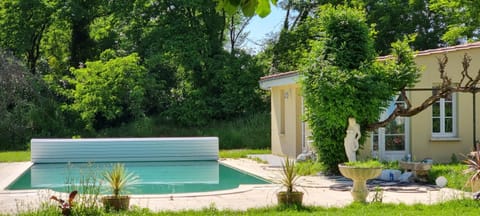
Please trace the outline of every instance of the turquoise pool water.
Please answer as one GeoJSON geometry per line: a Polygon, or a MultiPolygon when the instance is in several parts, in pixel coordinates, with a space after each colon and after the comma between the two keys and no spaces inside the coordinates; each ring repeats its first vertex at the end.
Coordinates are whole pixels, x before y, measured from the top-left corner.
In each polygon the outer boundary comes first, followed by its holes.
{"type": "MultiPolygon", "coordinates": [[[[201,192],[224,190],[237,188],[241,184],[269,184],[269,182],[223,165],[215,161],[195,161],[193,162],[128,162],[124,163],[127,170],[135,173],[139,178],[139,182],[127,189],[130,194],[167,194],[178,193],[201,192]]],[[[75,163],[71,164],[34,164],[6,189],[12,190],[33,189],[51,189],[56,191],[65,192],[72,190],[72,188],[81,190],[81,185],[92,184],[99,185],[103,194],[110,193],[101,176],[103,172],[111,167],[111,163],[97,163],[93,164],[83,163],[75,163]]]]}

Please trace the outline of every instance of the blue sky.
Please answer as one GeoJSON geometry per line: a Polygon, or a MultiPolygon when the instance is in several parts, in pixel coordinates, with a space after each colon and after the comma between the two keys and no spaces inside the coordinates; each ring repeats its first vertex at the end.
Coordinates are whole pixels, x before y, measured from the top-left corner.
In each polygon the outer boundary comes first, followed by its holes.
{"type": "Polygon", "coordinates": [[[249,24],[246,28],[246,31],[249,32],[248,39],[245,43],[246,47],[259,51],[262,47],[255,44],[255,43],[259,44],[263,44],[264,39],[268,38],[267,36],[271,33],[280,31],[286,12],[280,8],[272,5],[271,8],[271,13],[267,17],[263,18],[256,16],[251,20],[249,24]]]}

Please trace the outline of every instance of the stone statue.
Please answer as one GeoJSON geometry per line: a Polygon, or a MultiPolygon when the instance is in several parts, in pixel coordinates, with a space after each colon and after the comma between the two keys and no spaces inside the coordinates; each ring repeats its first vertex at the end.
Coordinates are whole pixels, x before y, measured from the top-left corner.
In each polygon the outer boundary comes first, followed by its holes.
{"type": "Polygon", "coordinates": [[[346,136],[344,139],[344,145],[347,157],[348,157],[349,162],[355,162],[356,160],[356,151],[358,150],[359,146],[358,140],[359,140],[361,136],[360,127],[358,123],[357,125],[355,118],[351,117],[348,120],[349,124],[346,132],[346,136]]]}

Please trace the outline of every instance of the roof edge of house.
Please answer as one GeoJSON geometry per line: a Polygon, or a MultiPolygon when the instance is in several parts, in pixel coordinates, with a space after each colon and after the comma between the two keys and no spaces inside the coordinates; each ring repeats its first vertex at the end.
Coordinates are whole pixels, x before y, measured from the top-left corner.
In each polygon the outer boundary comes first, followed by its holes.
{"type": "MultiPolygon", "coordinates": [[[[447,53],[449,52],[466,50],[476,48],[480,48],[480,41],[476,42],[458,45],[438,48],[425,50],[421,51],[417,51],[415,54],[415,57],[420,56],[425,56],[435,54],[447,53]]],[[[264,82],[285,78],[298,76],[299,72],[300,71],[287,71],[289,72],[285,72],[268,75],[260,78],[260,82],[264,82]]],[[[381,56],[376,59],[378,60],[384,60],[393,57],[390,55],[386,55],[388,56],[381,56]]]]}

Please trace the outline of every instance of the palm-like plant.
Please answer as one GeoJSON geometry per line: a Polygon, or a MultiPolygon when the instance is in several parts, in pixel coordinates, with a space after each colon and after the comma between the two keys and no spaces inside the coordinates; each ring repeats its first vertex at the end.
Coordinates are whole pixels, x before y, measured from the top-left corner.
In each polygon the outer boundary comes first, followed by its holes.
{"type": "Polygon", "coordinates": [[[287,189],[286,192],[289,193],[293,192],[294,190],[295,183],[299,176],[298,175],[295,169],[295,162],[287,157],[282,164],[282,175],[281,184],[287,189]]]}
{"type": "Polygon", "coordinates": [[[131,185],[136,183],[138,180],[138,176],[137,176],[133,173],[128,172],[125,168],[124,165],[125,164],[117,163],[113,165],[111,170],[107,171],[103,174],[103,176],[108,183],[110,187],[112,190],[114,196],[117,197],[122,193],[124,192],[127,187],[131,185]]]}
{"type": "Polygon", "coordinates": [[[280,182],[286,189],[286,191],[282,191],[277,193],[277,197],[279,205],[291,205],[302,206],[303,192],[295,191],[295,183],[299,176],[297,173],[295,166],[295,162],[287,157],[282,164],[282,177],[280,182]]]}
{"type": "Polygon", "coordinates": [[[472,190],[475,188],[473,188],[476,183],[480,182],[480,149],[478,149],[473,156],[469,157],[463,162],[467,164],[467,168],[468,169],[464,170],[464,174],[471,174],[470,178],[468,179],[467,184],[469,184],[472,186],[472,190]]]}

